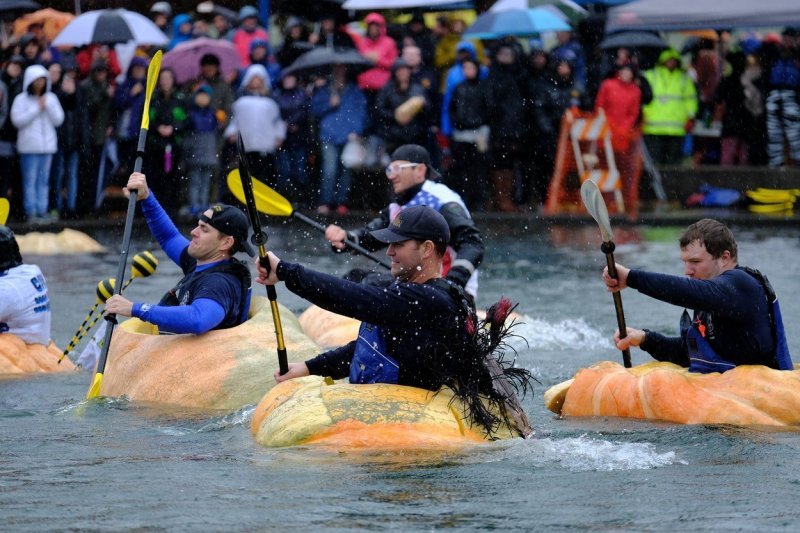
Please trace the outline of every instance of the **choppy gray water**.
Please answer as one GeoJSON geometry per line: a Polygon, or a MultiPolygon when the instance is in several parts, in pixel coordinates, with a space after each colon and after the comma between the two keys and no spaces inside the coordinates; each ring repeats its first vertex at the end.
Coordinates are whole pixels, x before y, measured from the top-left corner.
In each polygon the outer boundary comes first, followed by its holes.
{"type": "MultiPolygon", "coordinates": [[[[533,371],[541,383],[524,403],[539,434],[535,440],[494,443],[468,453],[332,453],[306,448],[267,450],[255,444],[248,431],[252,407],[225,414],[196,413],[111,399],[87,405],[81,402],[91,378],[85,374],[0,380],[0,530],[189,530],[230,531],[257,530],[482,530],[556,531],[567,530],[797,530],[800,525],[797,497],[800,492],[800,433],[666,424],[614,419],[558,419],[543,407],[542,392],[598,359],[619,359],[609,340],[615,326],[612,301],[598,278],[604,258],[597,248],[596,230],[555,229],[542,235],[509,235],[498,229],[490,239],[479,302],[483,307],[504,293],[519,301],[526,322],[517,330],[529,343],[517,343],[520,363],[533,371]]],[[[54,337],[64,347],[92,303],[97,282],[116,273],[117,234],[102,234],[97,237],[113,251],[94,257],[25,257],[40,265],[48,280],[54,309],[54,337]]],[[[800,356],[800,285],[795,270],[800,262],[797,232],[789,230],[737,229],[741,263],[758,267],[768,275],[781,298],[792,351],[800,356]]],[[[624,264],[682,274],[675,241],[679,230],[641,228],[618,235],[617,259],[624,264]]],[[[299,260],[325,271],[338,273],[369,263],[330,255],[320,236],[295,226],[271,228],[270,247],[286,260],[299,260]]],[[[676,332],[680,311],[626,290],[623,297],[629,325],[676,332]]],[[[127,293],[134,299],[154,299],[176,281],[179,271],[161,255],[162,263],[156,276],[135,281],[127,293]]],[[[299,312],[306,304],[279,287],[279,299],[299,312]]],[[[634,365],[648,360],[647,355],[634,349],[634,365]]],[[[148,244],[141,238],[131,252],[143,250],[148,244]]]]}

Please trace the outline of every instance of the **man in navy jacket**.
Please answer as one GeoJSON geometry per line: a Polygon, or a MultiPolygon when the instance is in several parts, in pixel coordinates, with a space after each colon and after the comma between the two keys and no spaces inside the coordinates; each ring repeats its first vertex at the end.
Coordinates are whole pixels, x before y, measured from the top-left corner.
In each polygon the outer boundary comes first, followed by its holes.
{"type": "Polygon", "coordinates": [[[617,264],[618,280],[610,277],[607,268],[603,270],[603,280],[612,293],[630,286],[642,293],[662,301],[695,310],[692,319],[685,310],[681,322],[681,336],[668,337],[652,331],[627,328],[627,336],[621,339],[618,330],[613,340],[620,351],[636,345],[661,361],[669,361],[697,372],[723,372],[739,365],[764,365],[778,369],[793,369],[788,351],[777,301],[768,280],[757,271],[738,265],[737,246],[733,234],[724,224],[712,219],[703,219],[687,228],[680,239],[681,259],[685,266],[686,278],[631,269],[617,264]]]}

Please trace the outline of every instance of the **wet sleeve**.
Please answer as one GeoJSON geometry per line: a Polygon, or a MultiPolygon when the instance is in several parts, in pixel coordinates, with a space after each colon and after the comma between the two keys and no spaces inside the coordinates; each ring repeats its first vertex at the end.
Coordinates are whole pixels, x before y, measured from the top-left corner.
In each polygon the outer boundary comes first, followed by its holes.
{"type": "Polygon", "coordinates": [[[189,243],[188,239],[182,236],[174,224],[155,197],[151,190],[150,195],[144,200],[141,203],[142,212],[152,234],[162,248],[171,260],[180,266],[181,264],[181,254],[189,243]]]}
{"type": "Polygon", "coordinates": [[[747,280],[740,276],[748,274],[732,271],[728,271],[710,280],[701,280],[637,270],[630,270],[627,280],[628,286],[637,290],[641,293],[659,300],[681,307],[717,314],[728,318],[739,319],[753,314],[756,310],[754,297],[758,292],[749,293],[747,280]]]}
{"type": "Polygon", "coordinates": [[[379,326],[395,327],[399,324],[423,324],[437,321],[451,315],[453,302],[449,295],[428,285],[411,283],[395,283],[387,287],[377,287],[356,283],[323,273],[304,268],[300,265],[281,261],[278,266],[277,273],[278,278],[286,283],[286,287],[294,293],[327,310],[379,326]]]}
{"type": "Polygon", "coordinates": [[[378,216],[373,219],[360,229],[348,232],[348,236],[355,242],[370,251],[376,251],[386,248],[387,244],[377,240],[370,236],[370,232],[388,227],[390,223],[389,209],[388,207],[381,210],[378,216]]]}
{"type": "Polygon", "coordinates": [[[311,375],[328,376],[334,379],[340,379],[349,376],[350,366],[354,353],[356,341],[353,341],[341,347],[323,353],[305,362],[311,375]]]}
{"type": "Polygon", "coordinates": [[[690,363],[687,349],[685,341],[685,337],[668,337],[658,333],[645,329],[646,339],[639,347],[648,353],[655,359],[659,361],[671,362],[683,367],[688,367],[690,363]]]}
{"type": "Polygon", "coordinates": [[[134,303],[132,315],[137,318],[154,324],[163,332],[179,334],[185,333],[194,334],[200,334],[211,330],[222,322],[225,316],[225,310],[220,304],[213,300],[205,298],[194,299],[190,305],[172,306],[147,305],[138,302],[134,303]]]}
{"type": "Polygon", "coordinates": [[[442,206],[440,212],[447,222],[451,233],[450,244],[457,253],[457,257],[451,266],[452,277],[448,272],[449,278],[463,286],[472,274],[479,266],[483,259],[485,249],[480,232],[462,206],[455,202],[450,202],[442,206]]]}

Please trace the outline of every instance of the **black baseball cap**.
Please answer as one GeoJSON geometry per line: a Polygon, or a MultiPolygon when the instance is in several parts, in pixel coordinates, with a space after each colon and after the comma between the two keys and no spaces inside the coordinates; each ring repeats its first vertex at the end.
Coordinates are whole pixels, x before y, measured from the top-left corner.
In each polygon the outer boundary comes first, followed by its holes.
{"type": "Polygon", "coordinates": [[[233,206],[224,204],[211,205],[212,214],[210,218],[203,213],[199,219],[224,234],[232,237],[236,240],[231,250],[232,254],[238,252],[243,251],[253,258],[256,254],[254,249],[248,241],[249,226],[247,217],[243,211],[233,206]]]}
{"type": "Polygon", "coordinates": [[[399,147],[391,154],[391,161],[408,161],[412,163],[421,163],[426,165],[426,178],[432,178],[436,179],[441,178],[441,174],[433,168],[429,152],[422,146],[415,144],[407,144],[399,147]]]}
{"type": "Polygon", "coordinates": [[[450,239],[450,231],[446,220],[438,211],[426,206],[413,206],[400,211],[386,228],[370,232],[371,236],[379,241],[386,243],[394,243],[412,239],[423,241],[430,240],[436,243],[448,243],[450,239]]]}

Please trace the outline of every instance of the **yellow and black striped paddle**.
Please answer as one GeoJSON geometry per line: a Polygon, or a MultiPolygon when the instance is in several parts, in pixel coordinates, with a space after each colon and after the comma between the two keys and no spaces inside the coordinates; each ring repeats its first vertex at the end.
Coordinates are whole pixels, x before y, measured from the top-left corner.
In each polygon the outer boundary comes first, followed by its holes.
{"type": "MultiPolygon", "coordinates": [[[[115,282],[115,278],[109,278],[98,283],[96,290],[96,301],[57,362],[60,363],[72,351],[88,332],[92,329],[99,319],[100,315],[91,320],[99,305],[103,304],[114,294],[115,282]]],[[[154,274],[158,266],[158,260],[151,252],[146,251],[134,256],[132,262],[132,276],[123,286],[120,291],[121,294],[131,283],[135,279],[141,277],[148,277],[154,274]]]]}

